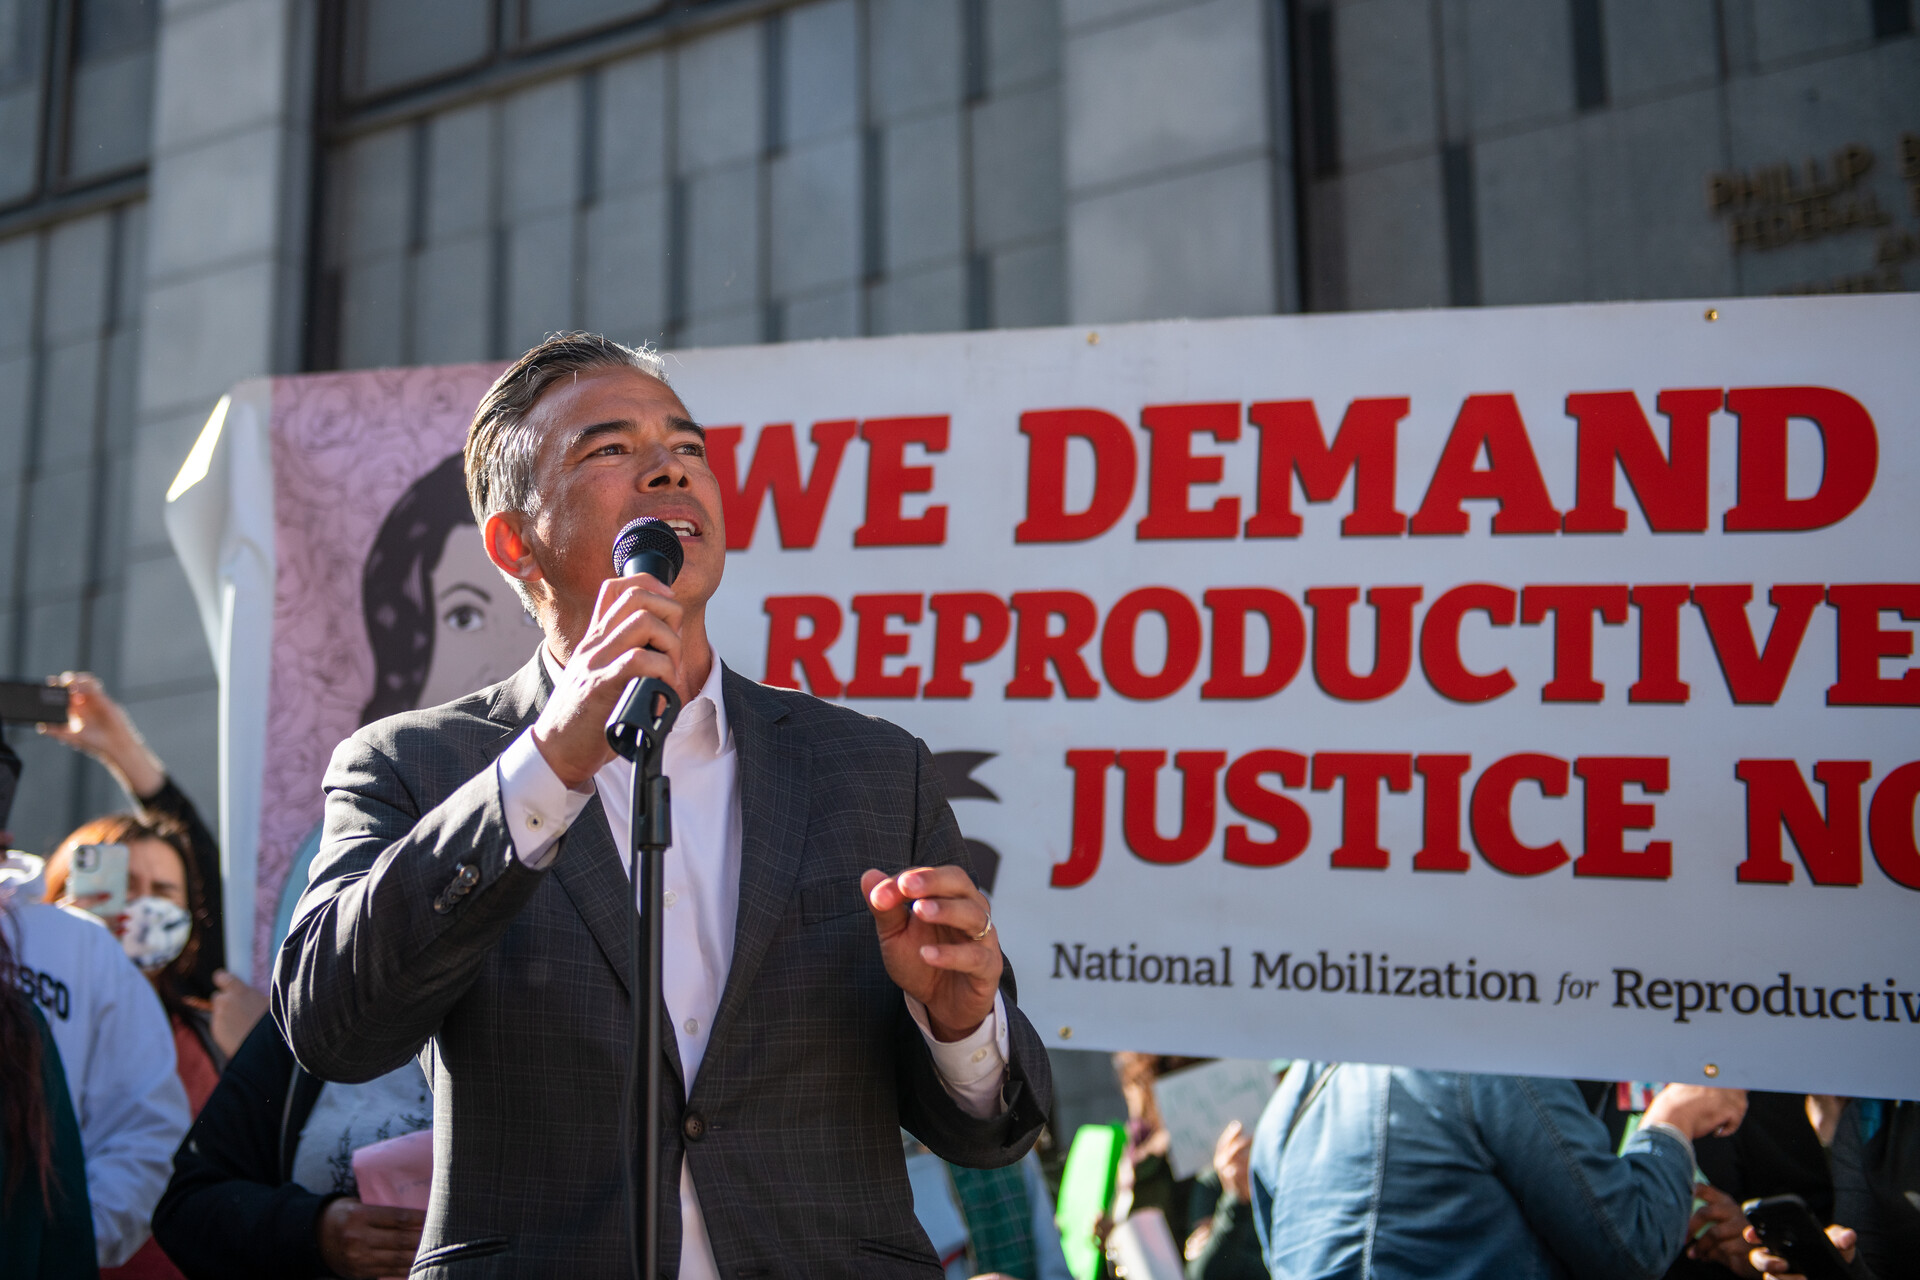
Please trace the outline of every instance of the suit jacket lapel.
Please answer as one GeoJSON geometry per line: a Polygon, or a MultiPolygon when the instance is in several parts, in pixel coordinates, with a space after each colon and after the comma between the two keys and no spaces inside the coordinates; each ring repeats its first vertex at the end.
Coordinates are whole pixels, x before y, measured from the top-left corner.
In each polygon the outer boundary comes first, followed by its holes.
{"type": "MultiPolygon", "coordinates": [[[[616,975],[622,992],[631,1000],[630,915],[635,910],[633,889],[614,841],[600,798],[596,793],[563,837],[552,872],[616,975]]],[[[516,733],[536,720],[553,688],[540,653],[536,652],[533,661],[504,686],[489,717],[512,724],[516,733]]],[[[677,1043],[669,1013],[663,1009],[663,1054],[676,1081],[681,1074],[677,1043]]]]}
{"type": "Polygon", "coordinates": [[[732,959],[709,1050],[722,1041],[737,1018],[787,906],[801,861],[809,813],[808,763],[782,721],[785,713],[759,685],[723,668],[723,692],[737,752],[737,775],[741,801],[742,849],[739,902],[732,959]]]}

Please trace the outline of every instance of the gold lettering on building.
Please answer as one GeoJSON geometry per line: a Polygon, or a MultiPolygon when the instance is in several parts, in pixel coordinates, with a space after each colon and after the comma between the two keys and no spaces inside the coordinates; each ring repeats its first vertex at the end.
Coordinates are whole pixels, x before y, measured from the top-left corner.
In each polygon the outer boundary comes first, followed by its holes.
{"type": "MultiPolygon", "coordinates": [[[[1876,193],[1861,182],[1876,162],[1871,148],[1855,143],[1840,147],[1829,159],[1808,158],[1798,166],[1786,163],[1710,174],[1707,185],[1708,208],[1713,215],[1726,218],[1730,243],[1734,249],[1768,250],[1857,229],[1885,226],[1892,218],[1879,206],[1876,193]]],[[[1920,171],[1920,139],[1908,134],[1902,138],[1903,174],[1910,168],[1920,171]]]]}

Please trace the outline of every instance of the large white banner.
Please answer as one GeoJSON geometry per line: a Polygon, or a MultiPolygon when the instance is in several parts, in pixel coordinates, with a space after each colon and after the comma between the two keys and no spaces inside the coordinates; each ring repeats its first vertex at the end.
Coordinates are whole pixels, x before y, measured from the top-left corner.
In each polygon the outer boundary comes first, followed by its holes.
{"type": "MultiPolygon", "coordinates": [[[[1920,752],[1918,298],[1895,296],[1270,318],[804,344],[686,353],[669,360],[675,388],[708,431],[733,550],[709,623],[721,656],[749,677],[801,687],[906,725],[943,757],[960,823],[992,871],[996,918],[1028,1013],[1052,1045],[1255,1057],[1288,1056],[1920,1098],[1920,752]]],[[[457,430],[411,458],[395,489],[457,444],[457,430]]],[[[277,627],[291,617],[283,547],[277,627]]]]}

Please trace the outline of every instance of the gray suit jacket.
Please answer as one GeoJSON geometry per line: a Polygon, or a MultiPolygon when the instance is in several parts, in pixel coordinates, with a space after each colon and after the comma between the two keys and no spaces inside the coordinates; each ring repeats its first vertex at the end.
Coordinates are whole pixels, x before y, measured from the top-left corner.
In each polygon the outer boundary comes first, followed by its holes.
{"type": "MultiPolygon", "coordinates": [[[[537,655],[515,678],[446,706],[392,717],[364,728],[337,748],[326,777],[325,837],[275,972],[272,1009],[303,1067],[331,1080],[368,1081],[423,1050],[435,1094],[435,1178],[415,1276],[627,1275],[620,1096],[631,1031],[628,950],[629,885],[597,797],[568,832],[546,870],[521,865],[505,828],[494,760],[542,708],[551,686],[537,655]]],[[[857,880],[865,869],[966,862],[966,851],[925,746],[901,729],[799,693],[759,686],[727,670],[722,685],[739,755],[743,848],[735,953],[703,1063],[687,1094],[670,1025],[663,1029],[663,1275],[678,1272],[680,1161],[688,1160],[722,1276],[939,1276],[939,1265],[914,1216],[898,1130],[904,1126],[947,1160],[980,1167],[1013,1163],[1030,1148],[1051,1104],[1046,1052],[1017,1007],[1011,969],[1003,980],[1012,1055],[1003,1113],[978,1121],[953,1104],[883,962],[857,880]]]]}

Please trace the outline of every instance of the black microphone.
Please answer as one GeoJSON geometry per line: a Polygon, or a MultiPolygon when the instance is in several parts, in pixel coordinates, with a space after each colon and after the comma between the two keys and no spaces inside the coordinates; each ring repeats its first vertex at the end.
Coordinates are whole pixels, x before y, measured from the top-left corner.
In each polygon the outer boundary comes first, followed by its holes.
{"type": "Polygon", "coordinates": [[[616,536],[612,557],[617,576],[628,577],[643,573],[649,573],[664,585],[671,586],[684,563],[684,552],[678,537],[666,523],[654,517],[642,516],[627,523],[616,536]]]}
{"type": "MultiPolygon", "coordinates": [[[[670,730],[681,706],[680,697],[662,680],[650,678],[630,681],[605,729],[609,745],[624,758],[635,761],[649,741],[658,750],[670,730]]],[[[655,517],[641,516],[627,523],[616,537],[612,557],[616,572],[623,578],[646,572],[670,587],[684,563],[684,550],[670,526],[655,517]]],[[[653,766],[657,773],[656,755],[653,766]]]]}

